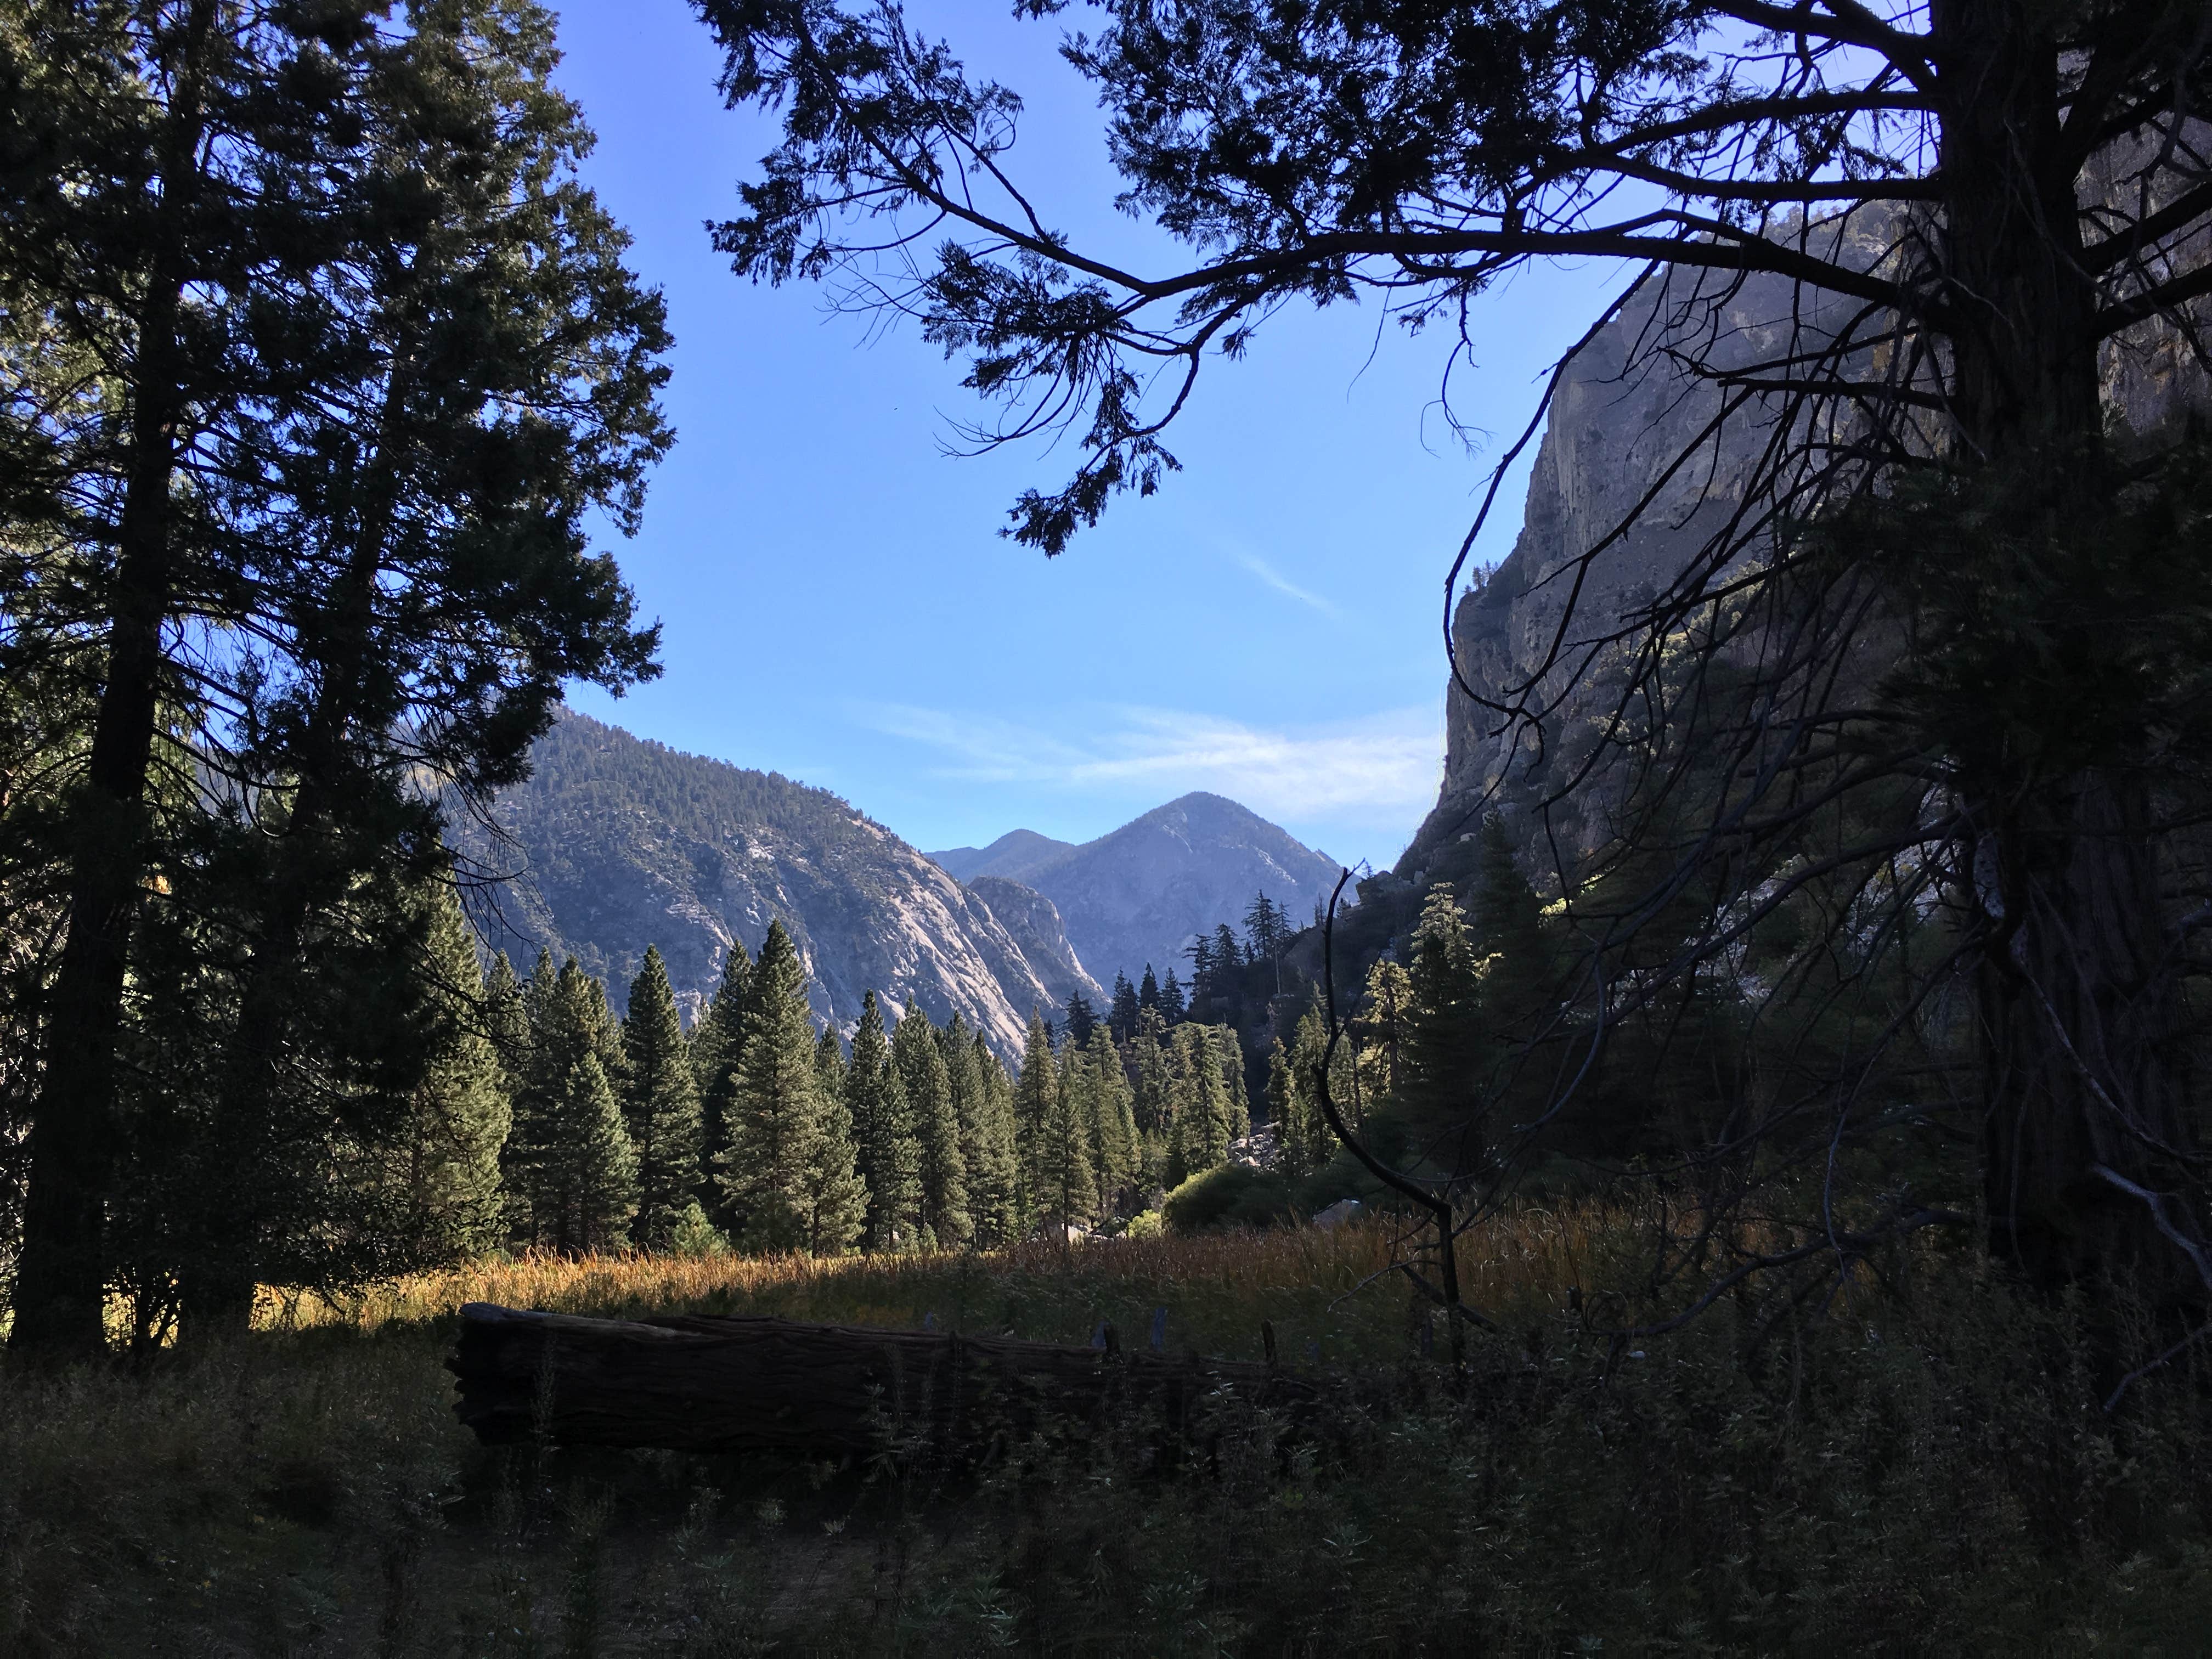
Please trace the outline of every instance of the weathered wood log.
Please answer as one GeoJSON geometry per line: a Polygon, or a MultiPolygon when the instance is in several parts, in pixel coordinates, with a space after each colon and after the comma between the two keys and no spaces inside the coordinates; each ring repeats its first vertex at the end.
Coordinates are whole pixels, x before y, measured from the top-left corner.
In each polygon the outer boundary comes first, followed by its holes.
{"type": "Polygon", "coordinates": [[[672,1316],[628,1322],[520,1311],[487,1304],[467,1304],[451,1369],[458,1378],[457,1416],[487,1444],[542,1442],[718,1452],[778,1450],[841,1459],[890,1451],[968,1459],[1050,1424],[1095,1434],[1110,1422],[1135,1423],[1178,1443],[1201,1431],[1229,1401],[1305,1419],[1322,1395],[1313,1381],[1267,1364],[943,1334],[842,1327],[763,1317],[672,1316]]]}

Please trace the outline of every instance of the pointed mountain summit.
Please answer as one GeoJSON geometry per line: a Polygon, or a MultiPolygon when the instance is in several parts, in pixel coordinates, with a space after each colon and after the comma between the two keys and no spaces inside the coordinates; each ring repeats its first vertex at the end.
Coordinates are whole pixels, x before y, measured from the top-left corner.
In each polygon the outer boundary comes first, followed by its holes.
{"type": "Polygon", "coordinates": [[[1232,799],[1195,791],[1151,811],[1095,841],[1073,847],[1024,830],[1011,832],[983,849],[963,848],[928,855],[965,881],[994,876],[1033,888],[1055,905],[1066,939],[1093,980],[1109,985],[1116,971],[1137,981],[1148,962],[1163,979],[1170,969],[1188,973],[1183,951],[1194,937],[1224,921],[1238,926],[1255,894],[1262,891],[1300,922],[1333,886],[1339,871],[1334,862],[1232,799]]]}
{"type": "Polygon", "coordinates": [[[1000,878],[1025,883],[1028,873],[1056,862],[1060,857],[1078,850],[1075,843],[1057,840],[1025,829],[1013,830],[982,848],[962,848],[925,854],[963,884],[980,877],[1000,878]]]}

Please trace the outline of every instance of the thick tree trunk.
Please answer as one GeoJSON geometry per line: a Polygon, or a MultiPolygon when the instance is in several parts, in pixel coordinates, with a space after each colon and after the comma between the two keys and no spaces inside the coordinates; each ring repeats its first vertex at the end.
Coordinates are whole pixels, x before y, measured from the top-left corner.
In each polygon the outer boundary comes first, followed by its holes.
{"type": "Polygon", "coordinates": [[[837,1459],[887,1452],[964,1459],[982,1455],[1005,1439],[1055,1425],[1089,1433],[1122,1420],[1180,1442],[1202,1430],[1206,1415],[1225,1400],[1302,1419],[1322,1398],[1315,1382],[1268,1365],[921,1332],[854,1328],[765,1318],[670,1317],[635,1323],[528,1312],[468,1304],[451,1369],[459,1377],[457,1416],[487,1444],[542,1442],[643,1447],[708,1453],[773,1450],[837,1459]]]}
{"type": "MultiPolygon", "coordinates": [[[[240,994],[240,1010],[210,1132],[217,1145],[245,1146],[284,1085],[281,1061],[298,1021],[296,990],[308,969],[304,947],[313,916],[357,873],[339,822],[349,740],[360,716],[375,615],[376,581],[383,565],[399,490],[396,451],[403,437],[414,338],[404,331],[395,346],[349,560],[322,605],[323,667],[313,710],[297,753],[289,757],[299,780],[283,834],[276,838],[240,994]]],[[[235,1193],[222,1194],[222,1236],[199,1238],[200,1259],[185,1265],[179,1291],[183,1334],[189,1340],[235,1338],[249,1329],[256,1291],[270,1246],[255,1206],[256,1171],[235,1171],[235,1193]]]]}
{"type": "Polygon", "coordinates": [[[2188,1163],[2194,1151],[2182,1004],[2163,908],[2147,787],[2141,779],[2097,769],[2047,787],[2046,818],[2014,822],[1997,844],[1998,940],[1981,969],[1985,1074],[1985,1186],[1994,1247],[2048,1291],[2081,1282],[2126,1285],[2157,1305],[2204,1301],[2209,1287],[2183,1242],[2202,1244],[2201,1219],[2182,1196],[2194,1183],[2188,1163]]]}
{"type": "MultiPolygon", "coordinates": [[[[2209,1288],[2183,1242],[2203,1237],[2177,1199],[2191,1142],[2178,961],[2166,927],[2146,749],[2060,708],[2036,714],[2000,707],[1954,746],[1980,834],[1976,884],[1992,927],[1978,998],[1984,1046],[1984,1178],[1993,1246],[2047,1291],[2108,1278],[2202,1303],[2209,1288]]],[[[2088,632],[2106,627],[2097,548],[2064,546],[2067,533],[2093,535],[2111,474],[2105,463],[2094,285],[2083,270],[2076,196],[2081,160],[2060,127],[2062,58],[2036,0],[1935,0],[1930,19],[1940,48],[1950,389],[1960,465],[1997,477],[2027,547],[2053,528],[2033,571],[2045,594],[2032,645],[2082,665],[2115,659],[2088,632]]],[[[1990,661],[2027,643],[1995,635],[1966,641],[1990,661]]],[[[2077,706],[2092,712],[2114,704],[2111,687],[2081,684],[2077,706]]],[[[1974,623],[2018,629],[2002,603],[1974,623]]]]}
{"type": "Polygon", "coordinates": [[[121,522],[116,614],[111,631],[106,674],[84,781],[72,812],[68,933],[52,995],[42,1083],[30,1134],[22,1249],[15,1293],[10,1348],[83,1358],[104,1350],[105,1218],[119,1144],[114,1077],[128,954],[146,868],[146,789],[157,714],[164,628],[173,577],[168,498],[173,465],[174,392],[164,384],[179,292],[174,286],[148,303],[142,365],[154,386],[141,384],[134,441],[137,453],[121,522]]]}
{"type": "Polygon", "coordinates": [[[117,1163],[116,1064],[130,947],[147,870],[147,786],[158,715],[167,625],[177,574],[171,498],[179,422],[187,404],[179,330],[185,272],[182,217],[197,195],[204,61],[216,9],[214,0],[195,0],[179,40],[177,88],[162,145],[162,214],[151,278],[137,318],[130,462],[121,520],[105,679],[84,780],[72,811],[67,936],[50,1001],[43,1075],[30,1133],[22,1244],[15,1291],[11,1350],[84,1358],[105,1352],[106,1221],[117,1163]]]}

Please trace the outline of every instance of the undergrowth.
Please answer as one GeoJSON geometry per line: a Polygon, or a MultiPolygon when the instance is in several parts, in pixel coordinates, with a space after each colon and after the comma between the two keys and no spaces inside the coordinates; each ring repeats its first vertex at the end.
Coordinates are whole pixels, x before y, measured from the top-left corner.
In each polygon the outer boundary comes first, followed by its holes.
{"type": "Polygon", "coordinates": [[[2081,1361],[2080,1310],[2025,1303],[1972,1252],[1933,1249],[1877,1302],[1868,1294],[1759,1335],[1730,1301],[1668,1339],[1624,1348],[1589,1330],[1566,1291],[1605,1284],[1618,1233],[1601,1216],[1529,1213],[1488,1239],[1468,1276],[1507,1333],[1476,1338],[1456,1388],[1390,1259],[1376,1227],[821,1263],[710,1258],[513,1261],[405,1284],[350,1307],[269,1298],[255,1336],[223,1351],[175,1353],[142,1372],[10,1373],[0,1427],[0,1647],[10,1655],[547,1656],[1271,1654],[2203,1653],[2212,1643],[2212,1445],[2203,1376],[2179,1366],[2143,1382],[2114,1417],[2081,1361]],[[1346,1380],[1327,1437],[1295,1440],[1263,1416],[1224,1419],[1206,1457],[1147,1474],[1110,1422],[1045,1437],[982,1471],[550,1449],[481,1449],[452,1420],[443,1357],[460,1301],[613,1314],[693,1308],[1085,1340],[1102,1318],[1141,1345],[1162,1307],[1168,1346],[1253,1358],[1268,1319],[1291,1362],[1346,1380]]]}

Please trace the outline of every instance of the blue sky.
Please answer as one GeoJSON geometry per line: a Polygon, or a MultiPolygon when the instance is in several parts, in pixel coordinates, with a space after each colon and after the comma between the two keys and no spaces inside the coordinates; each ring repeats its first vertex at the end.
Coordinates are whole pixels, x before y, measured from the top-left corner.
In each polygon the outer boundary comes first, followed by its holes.
{"type": "MultiPolygon", "coordinates": [[[[683,0],[562,0],[562,85],[581,102],[601,138],[585,175],[635,236],[634,264],[667,295],[676,348],[667,404],[679,441],[655,476],[643,533],[614,547],[646,612],[664,623],[663,678],[616,702],[587,690],[575,705],[665,744],[829,787],[921,848],[982,843],[1016,826],[1080,842],[1193,788],[1229,794],[1343,861],[1391,862],[1433,800],[1443,746],[1442,577],[1474,510],[1490,461],[1456,439],[1437,402],[1450,342],[1442,334],[1408,338],[1370,307],[1279,315],[1240,363],[1212,362],[1169,442],[1186,467],[1148,501],[1125,498],[1056,561],[998,537],[1006,507],[1025,486],[1058,487],[1074,465],[1069,443],[951,456],[957,422],[982,414],[952,365],[909,329],[872,330],[811,284],[775,289],[740,280],[708,246],[704,222],[732,214],[735,185],[775,137],[763,118],[720,107],[711,42],[683,0]]],[[[1155,270],[1176,262],[1174,249],[1111,210],[1114,185],[1089,92],[1054,56],[1060,25],[1012,22],[1006,4],[915,3],[909,19],[1024,94],[1029,106],[1014,167],[1054,223],[1155,270]]],[[[1613,271],[1597,265],[1529,271],[1481,304],[1473,363],[1453,375],[1452,408],[1502,450],[1527,420],[1549,362],[1585,325],[1613,271]]],[[[1480,559],[1510,550],[1524,485],[1510,481],[1480,559]]]]}

